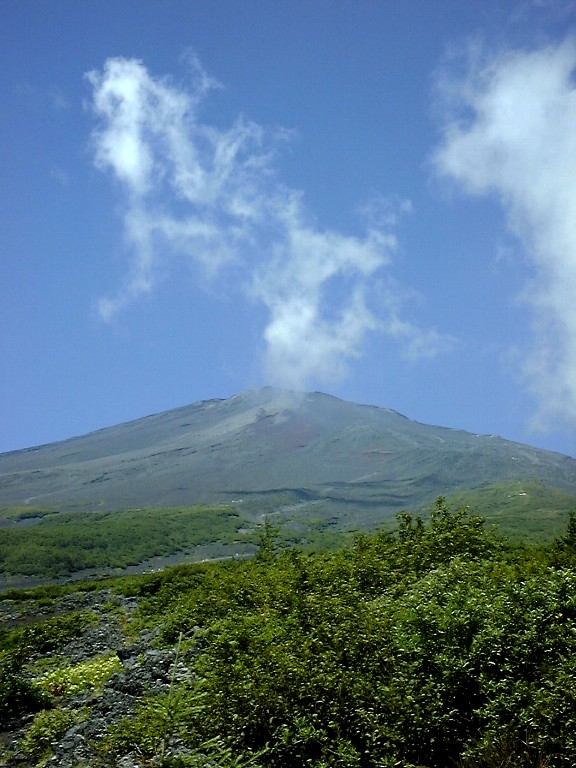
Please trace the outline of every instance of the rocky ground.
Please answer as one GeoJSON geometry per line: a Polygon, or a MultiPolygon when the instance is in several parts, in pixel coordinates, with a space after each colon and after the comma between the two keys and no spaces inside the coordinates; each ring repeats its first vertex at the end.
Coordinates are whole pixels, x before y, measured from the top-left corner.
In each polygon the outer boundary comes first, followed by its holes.
{"type": "MultiPolygon", "coordinates": [[[[118,670],[112,674],[101,689],[88,688],[69,696],[63,696],[56,704],[66,711],[83,712],[83,720],[69,728],[52,744],[39,762],[22,753],[23,740],[35,717],[32,713],[0,723],[0,767],[7,768],[41,765],[75,768],[114,765],[120,768],[138,768],[152,763],[142,761],[137,754],[129,754],[110,762],[98,754],[98,745],[109,727],[134,712],[145,696],[170,692],[171,686],[192,678],[187,663],[190,659],[175,649],[160,649],[153,647],[159,631],[145,630],[133,635],[130,630],[131,618],[137,606],[137,600],[113,594],[110,590],[79,592],[65,596],[56,603],[58,615],[80,610],[93,613],[97,620],[83,634],[58,650],[73,666],[114,652],[119,660],[118,670]]],[[[0,624],[5,627],[31,623],[47,618],[54,613],[54,607],[29,602],[17,605],[11,600],[0,600],[0,624]]],[[[172,755],[186,755],[187,749],[177,742],[165,746],[172,755]]],[[[42,661],[42,654],[36,654],[29,661],[42,661]]]]}

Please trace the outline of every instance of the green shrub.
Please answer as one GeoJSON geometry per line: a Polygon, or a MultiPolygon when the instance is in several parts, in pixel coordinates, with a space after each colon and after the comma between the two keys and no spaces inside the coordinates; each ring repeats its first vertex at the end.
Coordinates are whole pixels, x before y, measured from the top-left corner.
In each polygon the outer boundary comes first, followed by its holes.
{"type": "Polygon", "coordinates": [[[477,755],[489,766],[490,757],[531,741],[513,765],[532,766],[538,755],[545,755],[551,766],[562,766],[574,750],[572,733],[574,704],[570,662],[576,651],[576,583],[573,571],[551,569],[540,555],[518,555],[484,529],[482,520],[462,510],[452,513],[440,498],[429,522],[402,514],[397,535],[358,536],[353,548],[313,557],[292,553],[267,560],[197,573],[178,586],[167,578],[145,601],[142,613],[173,616],[170,635],[197,622],[204,627],[199,639],[203,652],[195,665],[205,704],[190,714],[186,729],[194,743],[223,736],[235,755],[267,749],[261,760],[267,766],[370,768],[415,764],[444,768],[477,755]]]}
{"type": "Polygon", "coordinates": [[[37,763],[44,757],[50,754],[50,745],[59,739],[69,729],[83,718],[83,713],[57,708],[50,710],[43,710],[36,715],[32,723],[27,729],[20,744],[20,751],[23,757],[30,759],[37,763]]]}
{"type": "Polygon", "coordinates": [[[23,657],[17,653],[4,651],[0,651],[0,721],[6,721],[11,718],[18,717],[22,714],[36,711],[46,705],[47,698],[35,685],[22,674],[23,657]]]}
{"type": "Polygon", "coordinates": [[[35,653],[44,653],[59,649],[65,645],[71,640],[82,635],[89,626],[93,625],[97,622],[97,618],[94,614],[87,611],[77,611],[66,614],[58,615],[37,623],[0,632],[0,649],[11,651],[17,651],[24,656],[29,656],[35,653]]]}
{"type": "Polygon", "coordinates": [[[182,735],[186,730],[188,724],[199,707],[198,698],[194,689],[187,685],[176,685],[172,683],[169,693],[146,698],[139,707],[135,716],[124,718],[110,727],[103,742],[100,746],[100,752],[116,758],[129,752],[136,751],[145,757],[164,756],[168,739],[175,734],[182,735]]]}
{"type": "Polygon", "coordinates": [[[166,695],[151,697],[142,703],[134,717],[127,717],[110,727],[104,738],[98,745],[98,752],[105,761],[116,760],[129,753],[135,752],[148,761],[154,758],[154,764],[164,768],[199,768],[210,765],[220,768],[261,768],[259,760],[265,752],[241,754],[235,753],[222,737],[202,740],[191,746],[191,734],[189,726],[193,713],[199,710],[198,696],[188,686],[179,686],[166,695]],[[171,756],[167,747],[170,737],[177,735],[187,743],[188,754],[184,756],[171,756]]]}
{"type": "MultiPolygon", "coordinates": [[[[99,758],[107,766],[131,751],[164,768],[210,765],[235,768],[256,762],[267,768],[404,768],[418,764],[434,768],[569,768],[576,753],[576,572],[568,541],[545,548],[513,548],[485,529],[482,520],[463,509],[452,512],[440,498],[427,521],[407,513],[400,514],[397,531],[357,536],[353,546],[328,553],[271,552],[253,561],[182,566],[125,583],[125,593],[139,595],[138,625],[161,628],[159,643],[178,644],[178,656],[196,646],[192,661],[197,683],[180,685],[173,676],[169,694],[144,699],[134,715],[112,726],[99,746],[99,758]],[[169,755],[173,739],[189,748],[186,756],[169,755]]],[[[44,690],[70,692],[105,679],[102,659],[42,674],[44,690]]]]}

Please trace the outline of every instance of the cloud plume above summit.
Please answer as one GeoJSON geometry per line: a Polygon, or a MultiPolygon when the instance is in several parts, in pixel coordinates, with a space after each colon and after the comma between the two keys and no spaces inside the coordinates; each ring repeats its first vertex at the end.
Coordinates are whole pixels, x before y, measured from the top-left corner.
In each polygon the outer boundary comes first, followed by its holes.
{"type": "Polygon", "coordinates": [[[190,74],[186,87],[167,79],[153,77],[141,61],[121,58],[108,59],[101,70],[86,74],[92,92],[91,110],[96,122],[92,135],[92,150],[96,168],[112,174],[120,189],[125,238],[131,265],[126,280],[116,292],[99,300],[99,315],[108,322],[156,285],[176,262],[187,261],[202,282],[227,281],[232,276],[243,301],[259,302],[268,314],[262,333],[267,380],[300,389],[315,381],[327,382],[343,376],[351,360],[361,354],[366,335],[376,331],[400,342],[409,355],[433,355],[446,344],[446,338],[398,317],[398,299],[378,287],[386,284],[386,272],[397,245],[391,218],[382,223],[368,216],[365,231],[354,235],[319,227],[306,207],[302,192],[285,187],[278,179],[274,159],[289,134],[282,130],[270,131],[240,116],[227,130],[207,123],[201,113],[208,92],[220,87],[193,56],[188,59],[190,74]]]}

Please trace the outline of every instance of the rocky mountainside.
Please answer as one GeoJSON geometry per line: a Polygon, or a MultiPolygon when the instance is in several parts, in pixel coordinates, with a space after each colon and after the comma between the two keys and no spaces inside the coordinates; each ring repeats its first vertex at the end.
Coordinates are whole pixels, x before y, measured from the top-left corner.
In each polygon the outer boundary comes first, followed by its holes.
{"type": "Polygon", "coordinates": [[[278,506],[312,505],[335,514],[344,509],[387,512],[428,503],[438,495],[506,480],[538,479],[550,487],[572,492],[576,486],[576,461],[568,457],[489,436],[420,424],[388,409],[355,404],[320,393],[302,393],[266,388],[222,400],[205,401],[64,441],[0,455],[0,506],[29,505],[115,509],[172,506],[197,503],[266,503],[278,506]]]}
{"type": "MultiPolygon", "coordinates": [[[[26,613],[12,601],[0,601],[0,617],[5,628],[25,625],[37,627],[58,617],[80,615],[91,618],[87,628],[60,647],[52,644],[48,650],[33,651],[28,663],[39,668],[55,661],[55,650],[66,660],[65,669],[83,670],[77,681],[53,684],[53,692],[61,696],[66,688],[66,703],[64,708],[47,708],[47,712],[60,714],[65,725],[60,735],[50,743],[52,754],[49,764],[63,768],[74,768],[79,765],[105,766],[111,764],[108,759],[94,751],[94,747],[110,727],[134,713],[144,696],[168,694],[173,686],[193,679],[184,661],[189,659],[175,648],[157,649],[153,645],[159,633],[159,627],[152,631],[143,630],[134,637],[126,637],[126,628],[137,605],[137,598],[127,598],[108,589],[92,592],[78,592],[53,601],[49,607],[30,601],[26,603],[26,613]],[[102,685],[95,685],[92,679],[101,668],[104,673],[102,685]]],[[[23,738],[34,719],[33,712],[8,719],[0,725],[0,767],[12,768],[40,763],[39,757],[23,738]]],[[[122,762],[122,768],[134,768],[142,763],[134,756],[126,756],[122,762]]],[[[169,747],[180,754],[187,753],[181,744],[173,743],[169,747]]]]}

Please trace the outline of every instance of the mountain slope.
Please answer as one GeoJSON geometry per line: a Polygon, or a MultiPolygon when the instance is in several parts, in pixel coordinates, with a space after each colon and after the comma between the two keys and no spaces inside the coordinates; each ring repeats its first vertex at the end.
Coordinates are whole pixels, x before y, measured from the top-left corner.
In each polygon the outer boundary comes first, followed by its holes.
{"type": "Polygon", "coordinates": [[[112,509],[206,503],[251,502],[310,509],[311,503],[325,515],[354,510],[361,518],[386,516],[403,507],[415,508],[443,494],[505,480],[540,479],[545,485],[567,491],[576,490],[576,461],[571,458],[493,437],[419,424],[387,409],[349,403],[321,393],[298,393],[265,387],[224,400],[205,401],[56,443],[0,455],[0,505],[50,505],[112,509]]]}

